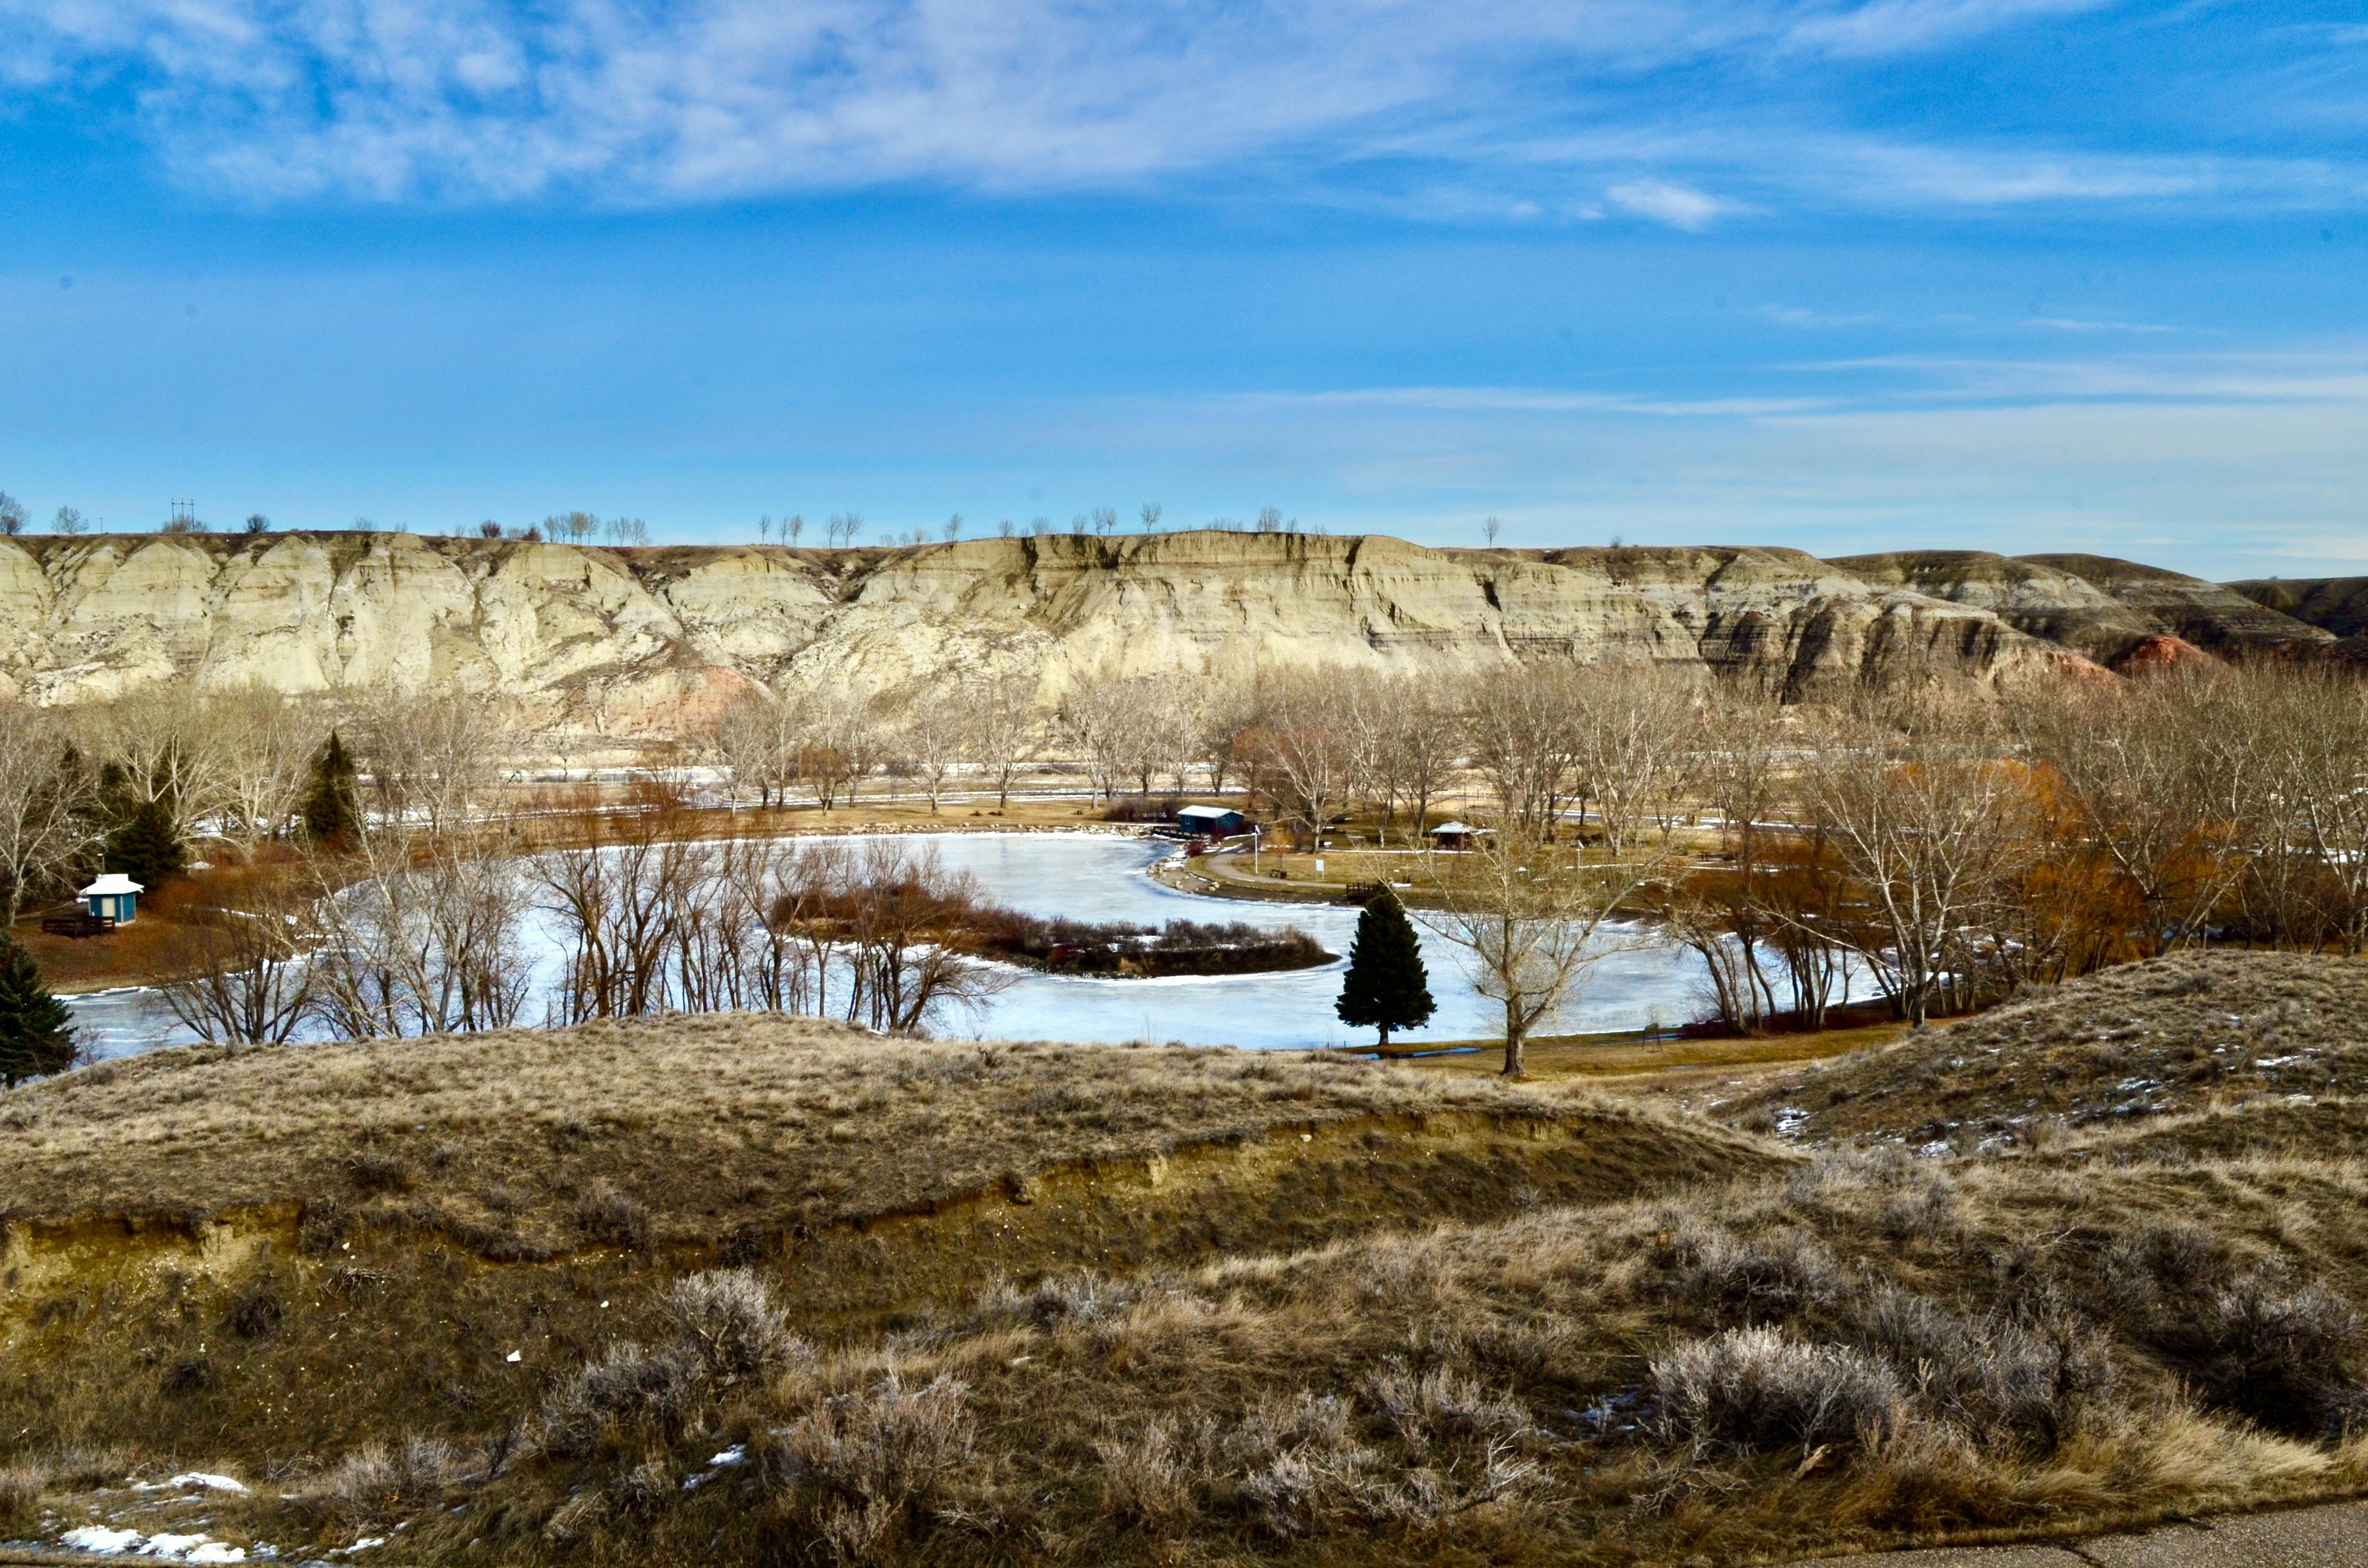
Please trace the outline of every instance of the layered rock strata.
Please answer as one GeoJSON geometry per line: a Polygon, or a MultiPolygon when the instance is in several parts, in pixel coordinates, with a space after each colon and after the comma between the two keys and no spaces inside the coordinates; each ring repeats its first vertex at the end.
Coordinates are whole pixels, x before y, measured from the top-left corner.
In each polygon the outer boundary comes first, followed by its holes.
{"type": "Polygon", "coordinates": [[[1664,664],[1749,680],[1796,698],[1930,671],[1998,685],[2087,666],[2078,639],[2055,640],[2042,603],[2049,593],[2078,599],[2065,614],[2110,618],[2112,597],[2059,572],[2033,577],[2022,599],[1952,589],[1930,573],[1857,571],[1792,551],[1762,548],[1624,549],[1538,552],[1438,551],[1388,538],[1193,531],[1125,538],[1049,536],[879,550],[817,551],[757,545],[621,549],[384,533],[284,533],[248,537],[128,535],[0,540],[0,686],[40,703],[100,701],[160,682],[327,693],[385,682],[502,692],[554,714],[589,716],[620,732],[677,724],[744,687],[847,674],[882,687],[1001,666],[1038,673],[1049,702],[1082,672],[1099,670],[1197,678],[1331,665],[1442,671],[1540,655],[1664,664]]]}

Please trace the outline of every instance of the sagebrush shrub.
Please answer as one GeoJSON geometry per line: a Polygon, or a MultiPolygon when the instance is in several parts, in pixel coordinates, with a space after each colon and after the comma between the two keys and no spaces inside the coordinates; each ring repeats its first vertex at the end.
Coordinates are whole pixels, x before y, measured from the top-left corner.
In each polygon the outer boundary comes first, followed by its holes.
{"type": "Polygon", "coordinates": [[[39,1501],[51,1483],[51,1474],[45,1467],[21,1462],[0,1467],[0,1528],[13,1528],[31,1522],[35,1517],[39,1501]]]}
{"type": "Polygon", "coordinates": [[[1358,1506],[1370,1474],[1382,1464],[1382,1456],[1354,1437],[1350,1424],[1352,1405],[1338,1396],[1301,1391],[1288,1399],[1269,1398],[1255,1407],[1219,1443],[1218,1453],[1233,1474],[1234,1499],[1253,1522],[1271,1535],[1287,1538],[1306,1533],[1327,1513],[1349,1509],[1369,1512],[1358,1506]]]}
{"type": "Polygon", "coordinates": [[[2108,1397],[2115,1381],[2110,1351],[2099,1335],[2078,1324],[2053,1316],[2024,1323],[1995,1315],[1968,1320],[1929,1298],[1885,1287],[1852,1315],[1852,1338],[1896,1367],[1925,1413],[1954,1424],[1983,1444],[2028,1444],[2052,1451],[2088,1412],[2108,1397]]]}
{"type": "Polygon", "coordinates": [[[1656,1402],[1653,1421],[1663,1437],[1708,1451],[1852,1446],[1880,1441],[1907,1420],[1906,1392],[1893,1369],[1862,1351],[1846,1346],[1801,1344],[1770,1327],[1731,1330],[1679,1346],[1651,1363],[1651,1381],[1656,1402]]]}
{"type": "Polygon", "coordinates": [[[572,1219],[578,1229],[587,1239],[633,1250],[646,1247],[651,1233],[648,1217],[642,1206],[607,1182],[597,1182],[586,1191],[576,1203],[572,1219]]]}
{"type": "Polygon", "coordinates": [[[681,1279],[668,1294],[667,1314],[679,1344],[697,1357],[705,1379],[720,1389],[762,1378],[794,1360],[812,1360],[814,1349],[792,1333],[761,1279],[748,1269],[708,1270],[681,1279]]]}
{"type": "Polygon", "coordinates": [[[679,1432],[693,1408],[700,1388],[700,1368],[694,1355],[675,1345],[653,1350],[630,1343],[612,1346],[598,1360],[587,1364],[547,1395],[541,1412],[541,1445],[546,1452],[564,1458],[584,1457],[635,1436],[670,1442],[679,1432]]]}
{"type": "Polygon", "coordinates": [[[1475,1381],[1441,1366],[1417,1377],[1401,1363],[1394,1363],[1368,1380],[1365,1395],[1391,1427],[1418,1453],[1437,1444],[1455,1439],[1511,1439],[1525,1434],[1531,1427],[1530,1413],[1515,1400],[1492,1393],[1475,1381]]]}
{"type": "Polygon", "coordinates": [[[323,1476],[315,1489],[349,1522],[364,1526],[415,1510],[459,1481],[464,1467],[453,1448],[437,1439],[416,1437],[395,1448],[373,1442],[353,1451],[323,1476]]]}
{"type": "Polygon", "coordinates": [[[794,1520],[817,1531],[837,1562],[851,1563],[871,1561],[897,1537],[914,1511],[929,1504],[953,1471],[971,1453],[974,1436],[966,1383],[944,1376],[917,1390],[907,1390],[893,1371],[869,1391],[828,1398],[788,1427],[751,1446],[759,1471],[794,1520]]]}
{"type": "Polygon", "coordinates": [[[659,1513],[675,1501],[679,1490],[671,1467],[663,1456],[654,1456],[620,1473],[604,1492],[609,1509],[620,1515],[647,1517],[659,1513]]]}
{"type": "Polygon", "coordinates": [[[1194,1513],[1200,1490],[1206,1478],[1207,1456],[1212,1441],[1212,1427],[1206,1422],[1183,1426],[1155,1416],[1132,1432],[1099,1441],[1094,1447],[1101,1462],[1103,1507],[1117,1521],[1162,1528],[1194,1513]]]}
{"type": "Polygon", "coordinates": [[[2205,1311],[2180,1322],[2164,1336],[2167,1347],[2181,1353],[2205,1398],[2275,1429],[2307,1435],[2334,1434],[2351,1422],[2361,1403],[2362,1316],[2348,1301],[2317,1285],[2290,1290],[2278,1279],[2249,1274],[2214,1294],[2205,1311]]]}
{"type": "Polygon", "coordinates": [[[1785,1231],[1765,1244],[1749,1244],[1719,1228],[1690,1227],[1677,1234],[1674,1244],[1681,1263],[1675,1283],[1679,1294],[1706,1307],[1743,1312],[1748,1315],[1788,1315],[1839,1297],[1850,1282],[1823,1243],[1804,1231],[1785,1231]]]}

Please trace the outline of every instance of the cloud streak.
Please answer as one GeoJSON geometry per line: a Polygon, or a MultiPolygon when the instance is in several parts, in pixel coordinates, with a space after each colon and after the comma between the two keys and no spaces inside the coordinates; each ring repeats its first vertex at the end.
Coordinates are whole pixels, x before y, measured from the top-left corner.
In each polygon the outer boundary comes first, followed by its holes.
{"type": "Polygon", "coordinates": [[[1479,0],[1450,9],[1395,0],[699,0],[647,7],[601,0],[0,0],[0,79],[19,101],[120,103],[181,179],[243,200],[507,201],[555,199],[657,205],[916,181],[994,191],[1100,189],[1278,160],[1302,180],[1371,183],[1373,168],[1410,158],[1433,184],[1493,187],[1571,159],[1583,165],[1580,188],[1469,199],[1469,210],[1517,219],[1614,210],[1694,233],[1759,204],[1702,172],[1726,165],[1756,183],[1971,206],[2189,196],[2214,185],[2196,166],[2051,150],[1995,154],[1816,136],[1784,100],[1786,74],[1961,46],[1998,31],[2100,8],[2106,0],[1479,0]],[[1771,98],[1772,135],[1723,102],[1698,121],[1620,108],[1667,73],[1725,72],[1771,98]],[[1584,128],[1556,149],[1535,134],[1545,121],[1584,128]]]}

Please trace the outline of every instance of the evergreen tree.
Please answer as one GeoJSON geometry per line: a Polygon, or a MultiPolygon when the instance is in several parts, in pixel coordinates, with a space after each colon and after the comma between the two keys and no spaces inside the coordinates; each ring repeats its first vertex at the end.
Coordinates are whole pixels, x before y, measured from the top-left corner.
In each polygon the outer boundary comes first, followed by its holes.
{"type": "Polygon", "coordinates": [[[1378,1028],[1381,1045],[1386,1048],[1392,1029],[1418,1028],[1436,1011],[1414,927],[1395,897],[1384,891],[1364,907],[1357,927],[1337,1009],[1340,1020],[1351,1026],[1378,1028]]]}
{"type": "Polygon", "coordinates": [[[146,800],[132,803],[107,841],[105,869],[124,874],[151,892],[184,872],[187,855],[170,809],[162,800],[146,800]]]}
{"type": "Polygon", "coordinates": [[[48,990],[36,963],[12,936],[0,931],[0,1082],[12,1090],[21,1079],[55,1073],[71,1064],[74,1051],[69,1010],[48,990]]]}
{"type": "Polygon", "coordinates": [[[349,845],[358,835],[360,824],[355,767],[334,729],[313,765],[311,783],[301,812],[305,835],[314,843],[336,846],[349,845]]]}

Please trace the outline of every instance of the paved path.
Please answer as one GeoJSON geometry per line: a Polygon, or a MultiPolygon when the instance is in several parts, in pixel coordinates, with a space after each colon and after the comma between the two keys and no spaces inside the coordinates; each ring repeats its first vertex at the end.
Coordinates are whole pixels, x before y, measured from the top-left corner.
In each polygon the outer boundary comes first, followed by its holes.
{"type": "Polygon", "coordinates": [[[2164,1527],[2148,1532],[2044,1545],[1915,1551],[1818,1560],[1814,1568],[2368,1568],[2368,1502],[2353,1502],[2280,1512],[2244,1516],[2164,1527]]]}

